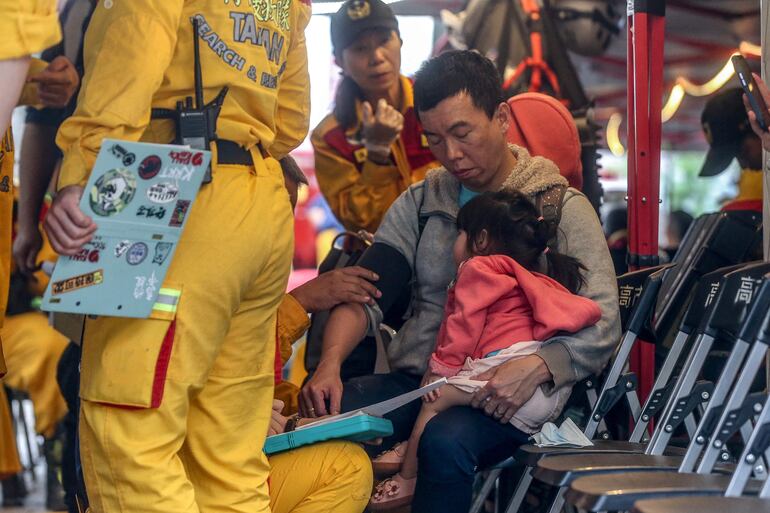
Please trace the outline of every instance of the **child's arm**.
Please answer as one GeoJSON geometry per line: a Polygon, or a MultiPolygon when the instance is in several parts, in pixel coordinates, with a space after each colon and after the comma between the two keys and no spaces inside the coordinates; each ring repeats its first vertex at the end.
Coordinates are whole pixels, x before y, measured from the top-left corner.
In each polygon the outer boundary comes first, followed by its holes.
{"type": "Polygon", "coordinates": [[[466,358],[474,354],[486,324],[488,308],[501,297],[509,293],[516,285],[516,279],[493,271],[488,265],[488,260],[483,257],[476,257],[469,260],[460,268],[453,291],[454,301],[448,301],[444,319],[440,328],[436,348],[429,363],[429,368],[433,373],[447,377],[454,376],[462,367],[466,358]]]}

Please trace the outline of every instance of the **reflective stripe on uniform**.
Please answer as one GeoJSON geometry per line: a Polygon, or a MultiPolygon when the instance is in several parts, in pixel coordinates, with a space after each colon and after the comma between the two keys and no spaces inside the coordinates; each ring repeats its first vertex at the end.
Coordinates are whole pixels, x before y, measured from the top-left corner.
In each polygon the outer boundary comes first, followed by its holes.
{"type": "Polygon", "coordinates": [[[166,288],[161,288],[155,304],[153,306],[153,310],[156,311],[172,313],[176,312],[177,307],[181,294],[181,290],[166,288]]]}

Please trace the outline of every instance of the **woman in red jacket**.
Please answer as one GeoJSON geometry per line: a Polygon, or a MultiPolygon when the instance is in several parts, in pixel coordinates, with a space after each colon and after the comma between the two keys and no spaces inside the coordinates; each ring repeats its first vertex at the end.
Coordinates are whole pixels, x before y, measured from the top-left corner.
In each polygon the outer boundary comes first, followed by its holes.
{"type": "MultiPolygon", "coordinates": [[[[487,372],[501,364],[536,352],[542,342],[559,332],[576,332],[597,322],[602,314],[595,302],[575,294],[583,283],[581,271],[586,269],[577,259],[548,250],[548,242],[555,235],[527,197],[519,192],[502,191],[476,196],[460,209],[457,219],[459,234],[452,252],[458,265],[457,278],[448,291],[443,320],[423,385],[447,376],[449,385],[427,395],[408,442],[387,452],[374,463],[382,469],[402,458],[397,455],[405,453],[399,473],[379,484],[370,503],[370,510],[393,509],[409,503],[416,484],[418,442],[425,426],[436,414],[453,406],[469,405],[474,391],[486,384],[487,372]]],[[[493,413],[503,423],[509,422],[526,433],[536,433],[544,423],[555,419],[560,413],[570,393],[569,388],[565,388],[548,397],[540,389],[510,417],[501,410],[493,413]]]]}

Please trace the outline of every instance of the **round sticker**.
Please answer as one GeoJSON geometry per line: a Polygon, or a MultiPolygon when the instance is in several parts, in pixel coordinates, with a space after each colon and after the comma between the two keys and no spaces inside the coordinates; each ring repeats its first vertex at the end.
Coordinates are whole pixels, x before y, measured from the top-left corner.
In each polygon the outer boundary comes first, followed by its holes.
{"type": "Polygon", "coordinates": [[[90,195],[90,205],[95,214],[101,216],[111,216],[123,210],[132,200],[136,191],[136,178],[131,172],[125,169],[113,169],[98,178],[91,190],[90,195]]]}
{"type": "Polygon", "coordinates": [[[141,179],[150,179],[154,177],[158,174],[161,169],[162,165],[162,161],[159,157],[155,155],[151,155],[143,159],[138,168],[138,173],[141,179]]]}
{"type": "Polygon", "coordinates": [[[147,256],[148,252],[148,246],[142,242],[138,242],[131,245],[126,254],[126,258],[127,262],[131,265],[137,265],[143,262],[147,256]]]}
{"type": "Polygon", "coordinates": [[[154,184],[146,190],[148,199],[154,203],[168,203],[176,199],[180,189],[174,184],[167,182],[163,182],[154,184]]]}

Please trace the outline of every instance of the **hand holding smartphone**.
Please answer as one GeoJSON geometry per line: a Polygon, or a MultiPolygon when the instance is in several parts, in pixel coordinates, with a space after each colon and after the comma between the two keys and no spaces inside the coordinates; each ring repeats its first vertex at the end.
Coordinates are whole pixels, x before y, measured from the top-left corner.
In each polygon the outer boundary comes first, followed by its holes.
{"type": "Polygon", "coordinates": [[[757,123],[763,132],[768,132],[770,125],[770,117],[767,106],[753,76],[746,60],[743,56],[737,54],[731,57],[731,61],[747,98],[750,106],[756,117],[757,123]]]}

